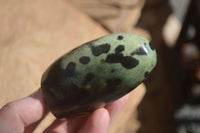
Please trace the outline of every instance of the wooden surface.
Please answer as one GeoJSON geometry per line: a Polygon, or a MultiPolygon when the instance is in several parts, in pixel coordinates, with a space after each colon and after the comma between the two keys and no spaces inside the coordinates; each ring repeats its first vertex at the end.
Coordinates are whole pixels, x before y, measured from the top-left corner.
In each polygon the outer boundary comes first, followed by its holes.
{"type": "MultiPolygon", "coordinates": [[[[0,86],[0,107],[10,101],[24,97],[36,91],[40,86],[41,75],[45,70],[55,59],[77,46],[85,42],[107,34],[109,33],[99,25],[84,14],[71,6],[65,0],[36,0],[32,1],[26,0],[0,0],[0,15],[1,19],[0,24],[0,86]]],[[[110,130],[111,133],[123,133],[117,129],[120,127],[126,129],[125,126],[132,118],[133,123],[137,123],[136,119],[136,108],[138,103],[139,103],[145,92],[145,86],[140,86],[131,96],[130,101],[124,109],[110,130]]],[[[55,119],[51,114],[49,114],[35,132],[39,133],[55,119]]],[[[133,128],[137,127],[137,124],[133,128]]]]}

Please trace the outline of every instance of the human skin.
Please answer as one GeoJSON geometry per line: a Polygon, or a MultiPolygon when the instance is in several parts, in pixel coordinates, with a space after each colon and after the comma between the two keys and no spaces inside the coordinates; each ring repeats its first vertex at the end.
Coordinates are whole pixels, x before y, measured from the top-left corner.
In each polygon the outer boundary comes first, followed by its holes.
{"type": "MultiPolygon", "coordinates": [[[[49,111],[46,106],[43,100],[40,90],[38,90],[38,91],[31,95],[22,99],[21,99],[14,101],[8,103],[0,109],[0,132],[11,133],[29,133],[33,132],[35,128],[39,125],[40,122],[49,111]]],[[[103,108],[99,108],[89,115],[84,117],[79,118],[67,119],[56,119],[48,128],[44,130],[44,133],[107,133],[109,128],[128,100],[129,95],[125,95],[125,96],[107,105],[103,108]]]]}

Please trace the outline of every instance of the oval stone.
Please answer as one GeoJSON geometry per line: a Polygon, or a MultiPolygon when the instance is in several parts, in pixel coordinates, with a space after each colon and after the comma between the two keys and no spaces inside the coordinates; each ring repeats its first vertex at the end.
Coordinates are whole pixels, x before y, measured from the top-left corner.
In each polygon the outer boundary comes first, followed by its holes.
{"type": "Polygon", "coordinates": [[[52,113],[58,118],[70,118],[77,117],[89,114],[96,109],[102,107],[111,102],[123,96],[131,91],[135,88],[146,79],[154,68],[156,64],[157,57],[156,52],[152,45],[148,40],[141,36],[135,34],[123,33],[115,34],[108,35],[92,41],[86,43],[78,47],[64,55],[54,62],[46,71],[42,76],[41,85],[44,100],[52,113]]]}

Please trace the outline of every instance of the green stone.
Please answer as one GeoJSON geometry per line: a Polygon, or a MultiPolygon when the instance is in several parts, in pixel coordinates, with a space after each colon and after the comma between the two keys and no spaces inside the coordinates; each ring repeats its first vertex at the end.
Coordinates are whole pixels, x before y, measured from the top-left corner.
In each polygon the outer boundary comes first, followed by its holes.
{"type": "Polygon", "coordinates": [[[42,76],[41,85],[42,90],[44,99],[48,107],[53,114],[58,118],[71,118],[89,114],[96,109],[101,107],[113,101],[118,99],[131,91],[135,88],[147,78],[154,68],[156,64],[157,58],[155,50],[149,41],[143,37],[135,34],[123,33],[115,34],[108,35],[98,39],[88,42],[78,47],[64,55],[54,62],[46,71],[42,76]]]}

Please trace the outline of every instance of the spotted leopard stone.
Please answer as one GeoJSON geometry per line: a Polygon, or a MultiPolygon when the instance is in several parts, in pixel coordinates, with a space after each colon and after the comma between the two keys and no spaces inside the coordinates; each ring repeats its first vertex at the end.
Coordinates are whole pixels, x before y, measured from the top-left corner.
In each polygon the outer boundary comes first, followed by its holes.
{"type": "Polygon", "coordinates": [[[85,115],[92,112],[92,111],[109,103],[123,96],[128,93],[135,88],[149,76],[151,72],[154,68],[156,64],[157,57],[156,56],[156,52],[152,44],[148,40],[141,36],[133,34],[123,33],[115,34],[108,35],[98,39],[91,41],[82,45],[61,57],[50,66],[43,75],[41,85],[42,90],[44,99],[51,112],[58,118],[70,118],[85,115]]]}

